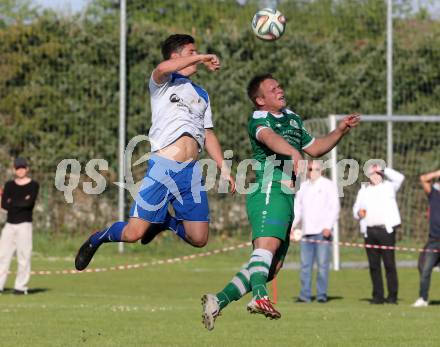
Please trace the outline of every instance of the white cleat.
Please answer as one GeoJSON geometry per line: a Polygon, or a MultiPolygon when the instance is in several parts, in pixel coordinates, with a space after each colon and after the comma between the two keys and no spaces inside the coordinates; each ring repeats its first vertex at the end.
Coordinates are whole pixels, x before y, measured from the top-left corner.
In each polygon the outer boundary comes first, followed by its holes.
{"type": "Polygon", "coordinates": [[[415,308],[422,307],[427,307],[428,305],[428,301],[426,301],[422,298],[421,297],[417,299],[413,305],[412,303],[412,307],[417,307],[415,308]]]}
{"type": "Polygon", "coordinates": [[[212,294],[204,294],[201,299],[203,313],[202,311],[202,321],[206,329],[213,330],[214,328],[215,319],[220,315],[220,308],[217,297],[212,294]]]}

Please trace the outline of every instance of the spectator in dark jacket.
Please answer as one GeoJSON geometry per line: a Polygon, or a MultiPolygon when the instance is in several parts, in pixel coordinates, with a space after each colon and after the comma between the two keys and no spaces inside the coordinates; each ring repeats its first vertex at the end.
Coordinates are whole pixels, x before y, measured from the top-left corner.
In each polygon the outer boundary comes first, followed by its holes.
{"type": "Polygon", "coordinates": [[[15,251],[17,256],[18,266],[14,289],[14,294],[27,294],[27,285],[30,279],[31,267],[32,239],[32,214],[39,189],[39,184],[28,176],[29,169],[27,162],[24,158],[16,158],[14,162],[15,175],[15,179],[6,183],[1,198],[1,207],[7,211],[7,220],[1,234],[0,243],[0,292],[3,291],[12,257],[15,251]]]}

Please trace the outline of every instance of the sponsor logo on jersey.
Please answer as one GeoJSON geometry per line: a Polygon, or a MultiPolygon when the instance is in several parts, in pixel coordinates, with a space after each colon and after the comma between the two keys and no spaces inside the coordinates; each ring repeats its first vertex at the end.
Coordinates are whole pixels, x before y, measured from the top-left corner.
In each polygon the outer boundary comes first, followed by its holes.
{"type": "Polygon", "coordinates": [[[299,126],[296,120],[292,119],[290,121],[290,126],[291,126],[296,129],[299,129],[299,126]]]}
{"type": "Polygon", "coordinates": [[[169,100],[171,101],[169,102],[176,103],[180,101],[180,97],[179,96],[175,94],[171,94],[169,100]]]}
{"type": "MultiPolygon", "coordinates": [[[[199,114],[196,112],[194,112],[192,108],[186,103],[184,102],[186,101],[177,95],[178,94],[172,93],[169,98],[170,102],[176,104],[176,106],[182,109],[186,109],[188,113],[197,115],[199,118],[203,118],[203,114],[199,114]]],[[[191,103],[193,104],[195,103],[194,99],[191,103]]]]}

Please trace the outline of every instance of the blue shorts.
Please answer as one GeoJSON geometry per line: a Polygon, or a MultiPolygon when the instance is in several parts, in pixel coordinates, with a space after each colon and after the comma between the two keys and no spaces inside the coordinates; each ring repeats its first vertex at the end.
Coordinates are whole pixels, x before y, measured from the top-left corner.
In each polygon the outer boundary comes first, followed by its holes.
{"type": "Polygon", "coordinates": [[[207,195],[202,176],[200,165],[198,161],[184,162],[178,162],[156,155],[152,155],[148,162],[148,167],[147,171],[135,200],[130,210],[130,217],[136,217],[154,223],[161,223],[165,221],[168,210],[168,206],[171,202],[175,212],[175,217],[179,220],[205,222],[209,222],[209,209],[207,195]]]}

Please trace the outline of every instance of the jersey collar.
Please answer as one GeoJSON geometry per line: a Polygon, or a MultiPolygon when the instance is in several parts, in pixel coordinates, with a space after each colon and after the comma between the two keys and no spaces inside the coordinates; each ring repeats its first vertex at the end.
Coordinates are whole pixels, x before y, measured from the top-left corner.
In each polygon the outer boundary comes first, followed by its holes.
{"type": "Polygon", "coordinates": [[[203,88],[191,81],[192,80],[188,77],[180,74],[176,72],[175,72],[171,74],[171,83],[175,82],[175,81],[180,79],[184,79],[190,82],[194,89],[200,97],[204,99],[207,104],[209,102],[209,98],[208,94],[203,88]]]}
{"type": "Polygon", "coordinates": [[[191,80],[186,76],[182,75],[176,72],[175,72],[171,74],[171,82],[172,84],[175,80],[180,79],[186,79],[191,80]]]}

